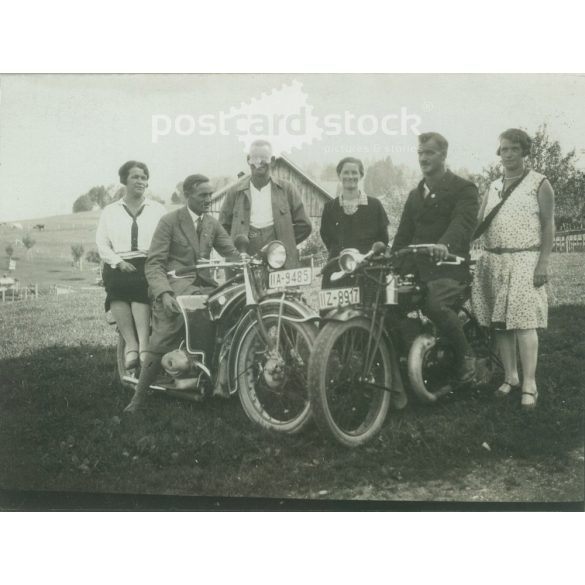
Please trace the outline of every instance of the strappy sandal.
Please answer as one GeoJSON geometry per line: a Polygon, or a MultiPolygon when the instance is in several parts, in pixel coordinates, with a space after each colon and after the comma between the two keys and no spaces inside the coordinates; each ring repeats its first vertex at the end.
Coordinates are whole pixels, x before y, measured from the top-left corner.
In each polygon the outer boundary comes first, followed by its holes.
{"type": "Polygon", "coordinates": [[[508,382],[504,381],[500,386],[494,393],[496,397],[501,398],[507,397],[512,391],[520,389],[520,384],[512,384],[508,382]]]}
{"type": "Polygon", "coordinates": [[[538,392],[536,389],[535,392],[522,392],[521,405],[523,409],[527,410],[531,410],[535,409],[537,405],[538,396],[538,392]]]}
{"type": "Polygon", "coordinates": [[[125,353],[125,361],[124,365],[126,370],[135,369],[139,364],[139,352],[136,350],[127,350],[125,353]],[[136,357],[130,357],[134,355],[136,357]]]}

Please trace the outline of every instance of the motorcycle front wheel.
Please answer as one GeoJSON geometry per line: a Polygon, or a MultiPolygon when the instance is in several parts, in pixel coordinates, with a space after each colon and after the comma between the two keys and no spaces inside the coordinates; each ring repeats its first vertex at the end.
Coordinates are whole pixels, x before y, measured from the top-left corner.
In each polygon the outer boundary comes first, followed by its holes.
{"type": "Polygon", "coordinates": [[[307,368],[313,344],[317,334],[316,326],[309,323],[289,321],[281,318],[279,325],[279,315],[263,315],[263,322],[267,332],[274,342],[278,336],[276,348],[271,350],[261,335],[257,322],[252,320],[242,335],[236,362],[239,398],[246,415],[254,422],[267,429],[278,432],[292,434],[300,432],[308,423],[311,417],[311,409],[307,389],[307,368]]]}
{"type": "Polygon", "coordinates": [[[371,440],[381,429],[390,405],[390,389],[392,384],[391,355],[385,340],[381,339],[377,348],[373,348],[370,339],[370,322],[363,317],[348,321],[327,323],[321,330],[317,338],[309,364],[309,391],[315,420],[319,428],[327,434],[332,434],[337,441],[349,447],[361,446],[371,440]]]}

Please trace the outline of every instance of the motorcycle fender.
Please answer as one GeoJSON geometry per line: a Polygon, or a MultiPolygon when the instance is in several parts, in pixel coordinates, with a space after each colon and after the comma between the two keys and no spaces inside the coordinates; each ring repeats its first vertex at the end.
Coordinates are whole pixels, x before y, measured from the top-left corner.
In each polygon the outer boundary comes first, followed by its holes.
{"type": "Polygon", "coordinates": [[[277,296],[264,298],[259,304],[263,312],[280,314],[280,304],[284,305],[282,313],[283,318],[289,321],[304,322],[319,320],[319,314],[310,307],[301,302],[285,298],[284,300],[281,295],[277,296]]]}
{"type": "Polygon", "coordinates": [[[437,340],[435,336],[428,333],[421,333],[414,341],[410,349],[408,356],[408,373],[412,388],[417,396],[424,402],[432,403],[437,401],[437,396],[427,391],[425,383],[422,377],[422,363],[425,353],[436,344],[437,340]]]}
{"type": "Polygon", "coordinates": [[[345,322],[356,318],[363,317],[368,318],[367,313],[362,309],[350,307],[339,307],[326,314],[321,320],[324,322],[334,321],[341,322],[345,322]]]}

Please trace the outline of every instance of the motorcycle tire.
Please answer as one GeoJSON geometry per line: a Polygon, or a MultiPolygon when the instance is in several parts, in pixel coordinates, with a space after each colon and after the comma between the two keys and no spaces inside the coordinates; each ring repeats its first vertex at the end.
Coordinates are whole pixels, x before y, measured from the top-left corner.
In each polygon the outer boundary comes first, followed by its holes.
{"type": "Polygon", "coordinates": [[[388,390],[392,385],[391,353],[386,341],[382,338],[374,356],[370,370],[364,373],[364,365],[367,361],[366,350],[370,332],[370,322],[364,318],[358,318],[343,322],[331,322],[322,327],[315,343],[309,364],[308,379],[313,415],[317,425],[324,434],[334,437],[336,441],[348,447],[357,447],[365,444],[376,436],[383,426],[390,404],[390,394],[388,390]],[[364,381],[364,376],[370,380],[364,381]]]}
{"type": "MultiPolygon", "coordinates": [[[[252,319],[241,337],[236,363],[236,370],[238,378],[238,394],[244,411],[250,420],[266,429],[280,433],[295,434],[303,430],[311,419],[311,408],[307,388],[307,368],[313,344],[317,334],[317,327],[311,323],[289,321],[283,318],[280,325],[279,358],[268,355],[266,345],[260,334],[256,321],[252,319]],[[277,374],[273,377],[274,367],[278,366],[277,374]]],[[[278,318],[278,314],[269,314],[262,316],[267,332],[276,336],[278,318]]]]}

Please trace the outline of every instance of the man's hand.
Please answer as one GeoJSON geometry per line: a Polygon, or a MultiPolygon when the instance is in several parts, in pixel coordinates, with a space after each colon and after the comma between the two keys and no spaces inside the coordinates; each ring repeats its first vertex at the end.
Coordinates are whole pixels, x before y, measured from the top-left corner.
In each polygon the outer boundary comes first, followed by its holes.
{"type": "Polygon", "coordinates": [[[124,272],[132,272],[136,271],[136,267],[132,264],[123,260],[118,264],[117,268],[121,271],[124,272]]]}
{"type": "Polygon", "coordinates": [[[164,311],[168,314],[176,313],[180,313],[180,308],[178,303],[176,299],[172,294],[168,292],[164,292],[161,297],[161,301],[164,311]]]}
{"type": "Polygon", "coordinates": [[[548,278],[547,269],[539,264],[537,265],[534,272],[533,279],[533,283],[535,288],[539,288],[548,282],[548,278]]]}
{"type": "Polygon", "coordinates": [[[430,256],[433,260],[438,262],[446,259],[449,253],[447,246],[443,244],[433,244],[428,246],[430,256]]]}

